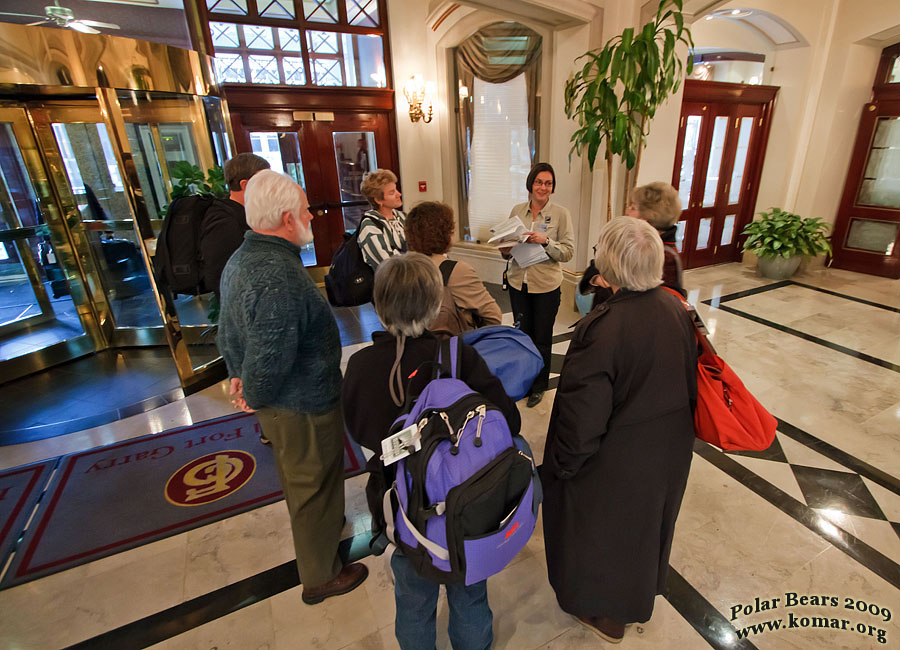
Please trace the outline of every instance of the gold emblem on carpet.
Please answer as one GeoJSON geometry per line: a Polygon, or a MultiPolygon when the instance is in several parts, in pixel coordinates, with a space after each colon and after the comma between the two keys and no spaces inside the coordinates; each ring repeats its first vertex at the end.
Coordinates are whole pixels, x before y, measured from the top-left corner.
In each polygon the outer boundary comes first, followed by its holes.
{"type": "Polygon", "coordinates": [[[226,450],[205,455],[190,462],[183,466],[170,477],[165,486],[165,497],[171,503],[178,506],[195,506],[207,504],[224,498],[238,490],[250,480],[256,468],[256,462],[253,456],[247,452],[236,450],[226,450]]]}

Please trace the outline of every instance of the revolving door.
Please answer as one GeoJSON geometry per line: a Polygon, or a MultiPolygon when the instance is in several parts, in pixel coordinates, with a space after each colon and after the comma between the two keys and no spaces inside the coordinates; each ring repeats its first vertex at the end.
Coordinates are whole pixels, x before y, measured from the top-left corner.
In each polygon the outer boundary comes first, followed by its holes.
{"type": "MultiPolygon", "coordinates": [[[[209,93],[208,74],[196,53],[122,38],[66,33],[51,38],[76,38],[104,39],[104,50],[131,51],[157,63],[141,66],[142,76],[102,74],[103,66],[83,65],[97,73],[93,88],[21,84],[0,86],[0,383],[94,352],[114,348],[161,346],[169,348],[183,389],[188,393],[224,377],[224,368],[215,346],[207,296],[172,296],[154,279],[153,258],[156,237],[177,180],[173,174],[176,164],[186,162],[203,170],[222,164],[231,152],[224,102],[209,93]]],[[[3,30],[44,32],[52,30],[4,25],[3,30]]],[[[92,51],[84,46],[69,51],[92,51]]]]}

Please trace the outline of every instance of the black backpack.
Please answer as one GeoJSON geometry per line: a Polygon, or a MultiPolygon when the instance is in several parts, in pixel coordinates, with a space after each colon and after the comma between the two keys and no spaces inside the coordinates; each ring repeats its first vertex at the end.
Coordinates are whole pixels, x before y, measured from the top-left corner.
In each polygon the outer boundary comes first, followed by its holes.
{"type": "Polygon", "coordinates": [[[204,285],[203,262],[200,251],[201,225],[207,211],[215,201],[215,197],[198,195],[179,198],[172,202],[166,215],[158,237],[154,263],[157,280],[174,294],[199,295],[213,290],[204,285]]]}
{"type": "Polygon", "coordinates": [[[345,234],[345,241],[333,255],[328,274],[324,278],[327,296],[331,305],[338,307],[361,305],[372,301],[374,281],[374,272],[364,259],[358,241],[359,234],[366,220],[373,222],[383,231],[385,226],[380,220],[363,217],[356,230],[352,235],[345,234]]]}

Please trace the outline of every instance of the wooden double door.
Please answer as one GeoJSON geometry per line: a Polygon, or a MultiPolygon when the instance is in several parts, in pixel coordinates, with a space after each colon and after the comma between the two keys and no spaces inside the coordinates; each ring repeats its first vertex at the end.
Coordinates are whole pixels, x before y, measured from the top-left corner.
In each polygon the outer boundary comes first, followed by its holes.
{"type": "Polygon", "coordinates": [[[752,219],[769,129],[769,122],[777,88],[688,80],[685,85],[672,184],[678,190],[683,210],[678,225],[677,244],[686,268],[740,260],[741,229],[752,219]]]}
{"type": "Polygon", "coordinates": [[[312,225],[315,240],[300,252],[306,267],[328,267],[333,254],[344,240],[344,233],[354,231],[362,215],[370,207],[359,189],[363,175],[378,168],[391,169],[397,173],[396,138],[392,138],[392,120],[389,112],[253,110],[232,111],[232,124],[238,152],[252,152],[267,159],[273,169],[290,175],[306,192],[314,218],[312,225]]]}

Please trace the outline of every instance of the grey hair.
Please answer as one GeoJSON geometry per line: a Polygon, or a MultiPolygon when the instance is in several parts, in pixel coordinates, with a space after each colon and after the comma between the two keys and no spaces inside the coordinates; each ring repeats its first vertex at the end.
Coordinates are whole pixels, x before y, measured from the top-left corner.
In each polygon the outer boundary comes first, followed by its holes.
{"type": "Polygon", "coordinates": [[[632,195],[632,200],[638,211],[639,217],[649,223],[658,230],[664,230],[675,224],[681,215],[682,205],[677,191],[670,184],[663,182],[655,182],[635,188],[632,195]]]}
{"type": "Polygon", "coordinates": [[[271,231],[276,230],[281,226],[283,212],[289,212],[298,217],[301,208],[300,187],[287,175],[270,170],[258,171],[248,182],[245,191],[245,207],[247,223],[255,231],[271,231]]]}
{"type": "Polygon", "coordinates": [[[663,244],[659,232],[644,220],[630,217],[622,216],[613,219],[601,228],[596,251],[595,265],[603,278],[612,285],[635,291],[646,291],[661,284],[664,260],[663,244]]]}
{"type": "Polygon", "coordinates": [[[375,274],[373,295],[375,310],[382,323],[393,336],[419,337],[438,315],[442,301],[443,283],[440,273],[434,263],[425,255],[413,252],[401,255],[393,256],[380,263],[375,274]]]}

